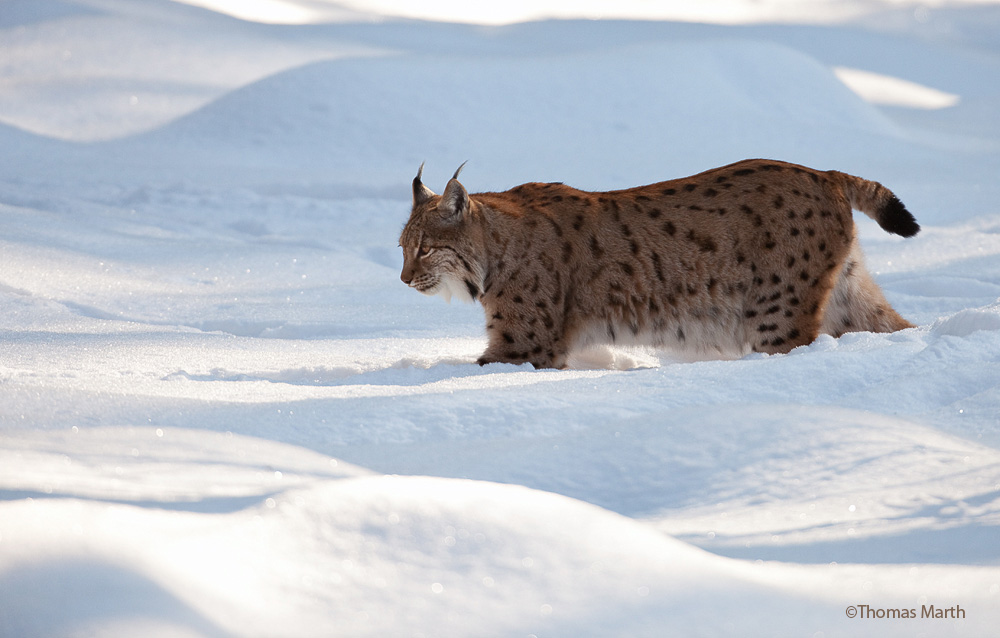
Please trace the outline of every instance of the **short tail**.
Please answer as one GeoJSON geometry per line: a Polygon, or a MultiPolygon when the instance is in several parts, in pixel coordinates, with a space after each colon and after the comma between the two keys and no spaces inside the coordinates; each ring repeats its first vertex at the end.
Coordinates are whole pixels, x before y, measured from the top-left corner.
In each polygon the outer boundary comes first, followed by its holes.
{"type": "Polygon", "coordinates": [[[843,173],[832,171],[830,172],[840,178],[843,190],[853,208],[862,212],[877,222],[884,231],[906,237],[911,237],[919,233],[920,227],[913,215],[908,211],[900,200],[888,189],[878,183],[843,173]]]}

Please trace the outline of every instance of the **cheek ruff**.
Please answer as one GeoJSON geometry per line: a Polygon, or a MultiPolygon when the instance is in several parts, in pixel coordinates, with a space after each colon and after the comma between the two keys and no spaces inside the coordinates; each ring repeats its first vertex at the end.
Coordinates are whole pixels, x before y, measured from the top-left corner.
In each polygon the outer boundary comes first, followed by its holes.
{"type": "Polygon", "coordinates": [[[470,293],[468,288],[464,281],[450,275],[445,274],[438,279],[438,284],[435,290],[426,292],[426,294],[439,294],[449,303],[453,297],[465,303],[473,303],[475,300],[470,293]]]}

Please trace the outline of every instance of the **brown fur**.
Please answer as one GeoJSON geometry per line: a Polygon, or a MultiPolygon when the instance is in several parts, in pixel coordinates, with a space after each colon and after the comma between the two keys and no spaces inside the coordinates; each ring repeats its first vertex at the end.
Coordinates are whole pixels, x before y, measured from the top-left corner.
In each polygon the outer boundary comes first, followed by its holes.
{"type": "Polygon", "coordinates": [[[528,183],[504,192],[469,195],[454,175],[442,196],[435,195],[415,177],[413,210],[399,240],[404,252],[403,282],[426,294],[455,294],[483,303],[490,343],[478,362],[530,362],[537,367],[564,367],[570,350],[597,343],[643,344],[674,349],[694,356],[739,357],[751,352],[782,353],[813,341],[821,332],[836,336],[849,331],[889,332],[913,326],[893,310],[865,268],[852,217],[852,207],[868,214],[888,231],[911,237],[920,227],[895,196],[879,184],[835,171],[821,171],[772,160],[748,160],[686,178],[612,192],[584,192],[562,184],[528,183]]]}

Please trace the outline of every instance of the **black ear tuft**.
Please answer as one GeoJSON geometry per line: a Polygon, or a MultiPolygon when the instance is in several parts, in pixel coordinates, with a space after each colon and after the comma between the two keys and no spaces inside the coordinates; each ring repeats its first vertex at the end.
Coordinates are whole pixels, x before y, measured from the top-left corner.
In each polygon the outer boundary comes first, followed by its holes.
{"type": "Polygon", "coordinates": [[[461,164],[455,172],[452,179],[457,180],[460,173],[464,167],[468,162],[468,160],[467,160],[461,164]]]}
{"type": "Polygon", "coordinates": [[[416,176],[413,180],[413,205],[415,207],[424,203],[436,194],[424,185],[421,180],[424,163],[421,163],[416,176]]]}

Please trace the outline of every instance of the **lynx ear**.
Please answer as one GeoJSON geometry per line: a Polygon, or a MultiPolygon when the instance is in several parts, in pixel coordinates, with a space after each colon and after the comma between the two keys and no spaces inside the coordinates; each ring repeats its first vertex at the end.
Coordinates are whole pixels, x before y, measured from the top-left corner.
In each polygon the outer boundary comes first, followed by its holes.
{"type": "Polygon", "coordinates": [[[421,163],[416,176],[413,180],[413,206],[415,207],[424,203],[433,196],[436,194],[423,184],[421,180],[424,163],[421,163]]]}
{"type": "Polygon", "coordinates": [[[469,199],[467,191],[464,187],[457,179],[453,178],[449,182],[441,199],[438,205],[438,210],[442,218],[449,221],[458,221],[469,211],[469,199]]]}
{"type": "Polygon", "coordinates": [[[458,176],[462,168],[465,164],[463,163],[456,171],[454,176],[448,183],[441,199],[438,204],[438,209],[442,218],[449,221],[458,221],[469,211],[469,197],[467,192],[463,185],[458,181],[458,176]]]}

